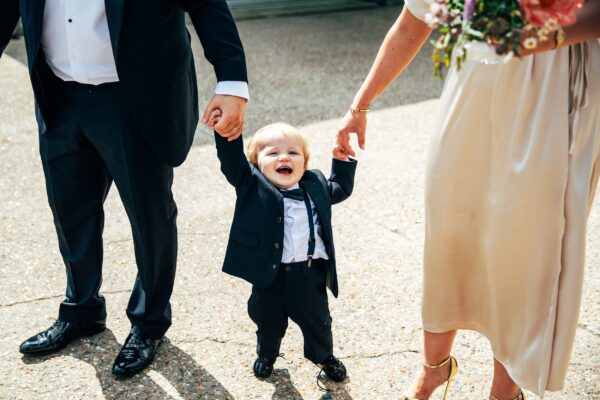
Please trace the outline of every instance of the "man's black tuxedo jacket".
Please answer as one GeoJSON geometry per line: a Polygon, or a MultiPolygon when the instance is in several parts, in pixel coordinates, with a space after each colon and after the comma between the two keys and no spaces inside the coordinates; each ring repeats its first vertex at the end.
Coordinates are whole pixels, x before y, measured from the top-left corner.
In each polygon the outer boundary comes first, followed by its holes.
{"type": "MultiPolygon", "coordinates": [[[[218,156],[221,163],[221,169],[227,179],[236,189],[237,200],[223,267],[224,272],[244,279],[261,288],[267,287],[273,282],[279,271],[283,249],[284,224],[283,217],[283,197],[277,188],[252,164],[246,159],[243,149],[243,141],[241,137],[231,142],[215,134],[218,156]]],[[[329,258],[326,283],[334,296],[338,295],[335,253],[331,221],[331,206],[348,198],[352,193],[357,162],[353,159],[347,162],[333,159],[331,177],[327,180],[320,170],[307,170],[300,181],[314,203],[322,226],[322,237],[329,258]]]]}
{"type": "MultiPolygon", "coordinates": [[[[199,117],[197,86],[189,35],[185,23],[184,12],[188,12],[202,43],[206,58],[213,64],[218,81],[247,81],[245,58],[242,46],[234,21],[224,0],[105,0],[107,19],[118,74],[124,98],[129,107],[136,125],[158,157],[169,165],[176,166],[184,161],[190,148],[199,117]]],[[[44,134],[48,108],[44,95],[48,70],[40,47],[45,0],[0,0],[0,57],[8,44],[20,15],[23,23],[29,69],[38,110],[37,114],[41,133],[44,134]]]]}

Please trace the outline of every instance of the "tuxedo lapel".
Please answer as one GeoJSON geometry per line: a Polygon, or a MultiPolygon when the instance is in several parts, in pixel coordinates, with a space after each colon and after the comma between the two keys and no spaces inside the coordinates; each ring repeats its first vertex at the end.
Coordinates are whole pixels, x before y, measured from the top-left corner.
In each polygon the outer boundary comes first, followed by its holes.
{"type": "Polygon", "coordinates": [[[105,5],[107,20],[111,41],[114,56],[116,62],[118,57],[118,47],[121,31],[123,19],[123,9],[125,0],[105,0],[105,5]]]}

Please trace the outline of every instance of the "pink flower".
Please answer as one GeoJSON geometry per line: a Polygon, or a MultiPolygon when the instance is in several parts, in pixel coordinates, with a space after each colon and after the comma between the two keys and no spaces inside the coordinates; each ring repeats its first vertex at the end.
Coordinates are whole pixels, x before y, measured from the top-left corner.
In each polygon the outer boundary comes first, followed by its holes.
{"type": "Polygon", "coordinates": [[[562,26],[568,26],[575,23],[576,13],[582,6],[584,0],[520,0],[520,5],[528,22],[538,28],[542,27],[548,19],[554,19],[562,26]]]}

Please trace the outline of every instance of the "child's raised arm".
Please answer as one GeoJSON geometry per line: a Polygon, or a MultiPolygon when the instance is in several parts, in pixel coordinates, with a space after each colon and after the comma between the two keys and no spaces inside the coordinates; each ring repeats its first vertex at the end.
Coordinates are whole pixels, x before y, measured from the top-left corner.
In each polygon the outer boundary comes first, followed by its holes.
{"type": "Polygon", "coordinates": [[[216,132],[214,133],[217,151],[217,155],[221,164],[221,170],[230,184],[237,188],[249,183],[252,175],[249,163],[244,153],[242,136],[230,142],[227,138],[223,138],[216,132]]]}
{"type": "Polygon", "coordinates": [[[354,177],[357,164],[356,160],[348,157],[346,162],[339,159],[334,158],[332,161],[331,175],[328,180],[328,184],[331,195],[332,205],[346,200],[352,193],[354,184],[354,177]]]}

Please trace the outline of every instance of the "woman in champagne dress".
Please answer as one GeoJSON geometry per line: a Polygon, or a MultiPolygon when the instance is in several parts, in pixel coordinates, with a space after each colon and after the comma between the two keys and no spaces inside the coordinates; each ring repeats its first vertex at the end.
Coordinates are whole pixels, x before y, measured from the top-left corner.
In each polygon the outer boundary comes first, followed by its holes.
{"type": "MultiPolygon", "coordinates": [[[[558,37],[552,38],[530,54],[503,64],[490,65],[468,60],[459,71],[450,69],[439,104],[439,113],[431,141],[426,176],[426,221],[422,315],[424,334],[424,364],[406,399],[427,399],[436,388],[454,375],[458,366],[450,354],[456,329],[475,330],[489,338],[495,359],[490,399],[523,399],[521,387],[543,397],[545,390],[561,390],[565,378],[576,330],[583,281],[586,223],[600,171],[600,48],[596,38],[600,37],[600,0],[588,0],[578,13],[576,25],[565,28],[566,38],[556,49],[558,37]]],[[[405,0],[406,7],[384,40],[374,64],[341,124],[338,139],[350,155],[354,153],[348,141],[350,133],[356,133],[363,148],[366,123],[366,112],[373,100],[404,70],[432,32],[423,21],[430,7],[426,0],[405,0]]]]}

